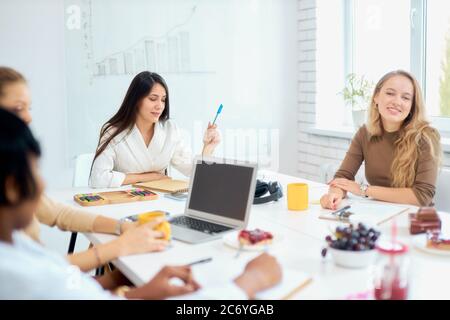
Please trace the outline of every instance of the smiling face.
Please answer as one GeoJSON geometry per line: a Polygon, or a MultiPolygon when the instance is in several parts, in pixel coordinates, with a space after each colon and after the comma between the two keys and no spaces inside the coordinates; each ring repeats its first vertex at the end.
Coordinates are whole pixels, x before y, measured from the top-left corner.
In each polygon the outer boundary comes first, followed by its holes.
{"type": "Polygon", "coordinates": [[[399,129],[411,111],[414,99],[414,86],[410,79],[401,75],[396,75],[386,80],[374,98],[375,103],[377,104],[379,113],[380,113],[383,126],[387,131],[395,131],[399,129]]]}
{"type": "Polygon", "coordinates": [[[18,81],[5,85],[2,91],[0,98],[0,104],[4,107],[9,111],[15,114],[20,118],[26,123],[29,124],[32,119],[30,111],[31,100],[29,91],[28,87],[26,83],[22,81],[18,81]]]}
{"type": "Polygon", "coordinates": [[[166,91],[162,85],[158,83],[155,83],[152,88],[149,94],[140,101],[138,108],[138,115],[139,120],[146,122],[156,123],[159,119],[165,108],[166,95],[166,91]]]}

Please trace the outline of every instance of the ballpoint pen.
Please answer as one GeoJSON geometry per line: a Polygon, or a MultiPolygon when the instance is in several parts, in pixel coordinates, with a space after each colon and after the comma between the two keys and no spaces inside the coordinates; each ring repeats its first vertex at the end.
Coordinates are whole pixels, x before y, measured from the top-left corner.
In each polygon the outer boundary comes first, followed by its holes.
{"type": "Polygon", "coordinates": [[[336,215],[341,216],[343,212],[350,208],[352,206],[348,205],[336,211],[332,212],[333,215],[336,215]]]}
{"type": "Polygon", "coordinates": [[[221,112],[223,108],[223,106],[221,103],[218,109],[215,117],[213,121],[212,125],[214,125],[218,116],[221,112]]]}
{"type": "Polygon", "coordinates": [[[187,265],[187,266],[191,266],[199,264],[206,263],[212,261],[212,257],[207,258],[196,261],[192,262],[188,264],[187,265]]]}

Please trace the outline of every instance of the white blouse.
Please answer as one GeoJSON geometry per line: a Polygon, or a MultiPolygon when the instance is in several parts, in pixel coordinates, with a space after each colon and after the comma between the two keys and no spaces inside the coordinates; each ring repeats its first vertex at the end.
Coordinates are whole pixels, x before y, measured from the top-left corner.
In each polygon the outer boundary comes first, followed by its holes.
{"type": "MultiPolygon", "coordinates": [[[[158,121],[155,125],[154,134],[147,148],[143,136],[135,124],[131,131],[126,130],[117,135],[94,162],[89,182],[90,187],[117,187],[121,186],[127,174],[151,172],[158,172],[163,173],[166,168],[171,165],[185,175],[189,177],[192,167],[192,157],[190,148],[184,142],[180,131],[176,125],[171,119],[164,121],[158,121]]],[[[107,133],[102,141],[108,137],[107,133]]]]}
{"type": "MultiPolygon", "coordinates": [[[[87,273],[82,273],[78,267],[69,264],[67,260],[43,247],[21,232],[15,231],[12,236],[13,240],[12,244],[0,241],[0,300],[11,299],[81,299],[85,300],[96,299],[119,299],[105,290],[92,278],[87,273]]],[[[230,281],[219,286],[202,289],[192,294],[179,297],[178,299],[247,299],[245,292],[230,281]]]]}

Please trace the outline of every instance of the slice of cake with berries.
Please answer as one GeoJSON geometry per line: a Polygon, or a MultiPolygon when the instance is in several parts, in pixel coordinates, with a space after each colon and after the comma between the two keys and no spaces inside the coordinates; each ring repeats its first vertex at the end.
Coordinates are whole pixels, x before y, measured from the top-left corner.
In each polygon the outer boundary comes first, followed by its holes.
{"type": "Polygon", "coordinates": [[[253,230],[243,230],[239,232],[238,239],[240,244],[243,245],[257,246],[262,245],[267,245],[271,244],[273,240],[273,236],[270,232],[266,231],[257,228],[253,230]]]}
{"type": "Polygon", "coordinates": [[[429,248],[443,250],[449,250],[450,252],[450,237],[446,236],[445,236],[438,230],[434,230],[436,231],[431,231],[427,232],[427,242],[426,246],[429,248]]]}

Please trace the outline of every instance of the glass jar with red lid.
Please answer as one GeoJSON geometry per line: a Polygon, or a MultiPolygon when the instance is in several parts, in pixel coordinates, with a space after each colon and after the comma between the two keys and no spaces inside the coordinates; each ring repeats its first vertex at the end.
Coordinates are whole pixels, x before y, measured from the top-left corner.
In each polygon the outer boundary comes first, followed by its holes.
{"type": "Polygon", "coordinates": [[[374,297],[378,300],[404,300],[408,299],[409,279],[410,281],[409,268],[408,247],[402,243],[396,242],[381,242],[376,247],[378,255],[374,271],[374,297]]]}

